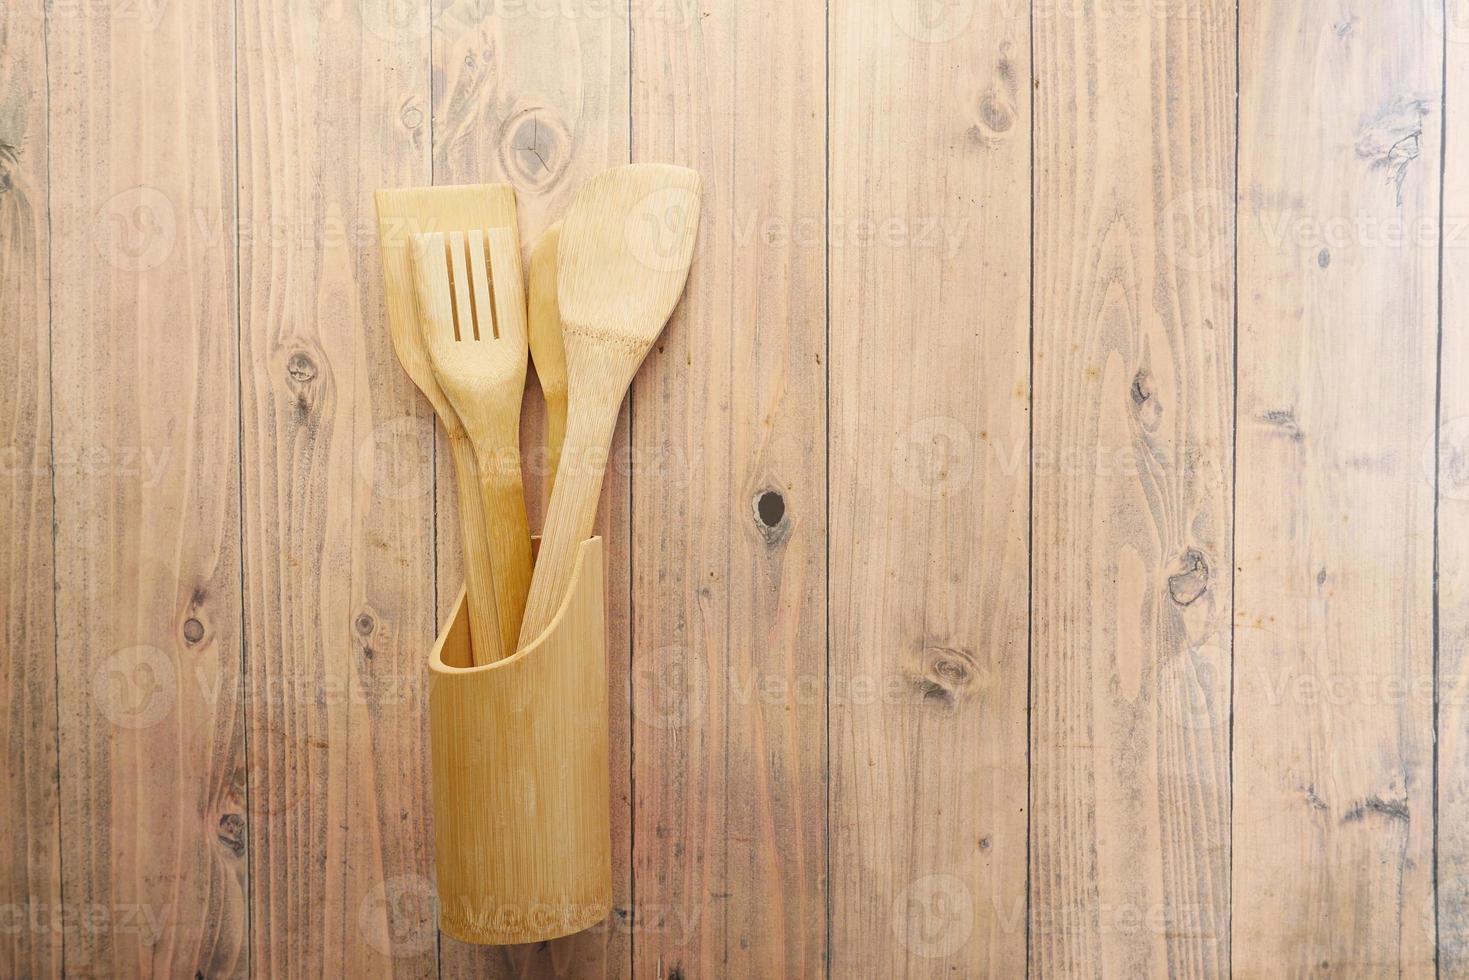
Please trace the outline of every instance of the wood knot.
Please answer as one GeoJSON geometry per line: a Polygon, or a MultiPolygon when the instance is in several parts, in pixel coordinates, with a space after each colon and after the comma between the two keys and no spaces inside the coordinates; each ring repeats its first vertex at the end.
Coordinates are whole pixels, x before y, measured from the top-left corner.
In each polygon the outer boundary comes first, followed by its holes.
{"type": "Polygon", "coordinates": [[[237,856],[242,855],[246,849],[245,836],[246,821],[242,813],[227,813],[220,818],[218,832],[218,839],[224,846],[237,856]]]}
{"type": "Polygon", "coordinates": [[[1019,79],[1012,60],[1013,46],[1009,41],[1001,43],[999,47],[999,57],[996,64],[996,74],[1008,91],[1013,94],[1018,91],[1019,79]]]}
{"type": "Polygon", "coordinates": [[[1385,799],[1377,795],[1372,795],[1358,802],[1346,811],[1341,820],[1343,824],[1363,821],[1370,813],[1389,820],[1407,822],[1411,819],[1407,798],[1385,799]]]}
{"type": "Polygon", "coordinates": [[[1304,437],[1303,432],[1297,419],[1294,410],[1288,408],[1284,409],[1273,409],[1258,413],[1255,417],[1257,421],[1274,427],[1293,441],[1300,442],[1304,437]]]}
{"type": "Polygon", "coordinates": [[[321,372],[321,366],[314,355],[303,350],[298,350],[288,355],[284,367],[288,387],[294,407],[294,417],[299,424],[309,424],[311,416],[317,411],[318,404],[330,395],[321,372]]]}
{"type": "Polygon", "coordinates": [[[978,122],[971,126],[968,133],[971,140],[990,146],[998,145],[1008,136],[1015,124],[1015,111],[1009,99],[998,91],[991,91],[980,99],[977,110],[978,122]]]}
{"type": "Polygon", "coordinates": [[[547,189],[556,183],[564,173],[570,154],[571,136],[565,125],[553,111],[543,107],[534,107],[521,110],[504,125],[500,154],[505,171],[519,189],[540,191],[547,189]]]}
{"type": "Polygon", "coordinates": [[[375,619],[369,612],[362,612],[355,618],[354,627],[359,636],[366,637],[370,636],[374,631],[376,626],[375,619]]]}
{"type": "Polygon", "coordinates": [[[917,682],[917,687],[924,701],[952,707],[965,696],[975,684],[979,670],[972,653],[967,650],[943,646],[928,646],[923,651],[922,670],[917,682]]]}
{"type": "Polygon", "coordinates": [[[411,132],[416,132],[422,127],[424,116],[422,109],[411,100],[403,105],[400,111],[400,121],[405,128],[411,132]]]}
{"type": "Polygon", "coordinates": [[[287,373],[293,381],[299,384],[308,383],[314,379],[318,372],[316,363],[308,354],[298,351],[289,356],[287,363],[287,373]]]}
{"type": "Polygon", "coordinates": [[[759,518],[767,527],[774,527],[782,521],[785,511],[785,506],[783,498],[779,492],[774,490],[768,490],[760,495],[756,505],[759,518]]]}
{"type": "Polygon", "coordinates": [[[190,647],[196,644],[204,637],[205,630],[203,625],[198,618],[190,617],[184,622],[182,632],[186,642],[190,647]]]}
{"type": "Polygon", "coordinates": [[[1355,153],[1373,170],[1384,171],[1386,183],[1393,188],[1396,206],[1402,207],[1404,198],[1404,185],[1409,168],[1421,153],[1421,138],[1426,118],[1432,111],[1428,100],[1415,96],[1402,96],[1383,106],[1360,130],[1355,153]]]}
{"type": "Polygon", "coordinates": [[[1133,403],[1138,406],[1145,404],[1153,395],[1150,375],[1146,368],[1140,368],[1134,376],[1130,389],[1130,393],[1133,403]]]}
{"type": "Polygon", "coordinates": [[[981,100],[979,107],[981,121],[992,132],[996,134],[1003,134],[1009,131],[1014,125],[1014,112],[1010,105],[996,93],[990,93],[981,100]]]}
{"type": "Polygon", "coordinates": [[[0,194],[12,189],[12,170],[19,165],[19,153],[18,148],[0,139],[0,194]]]}
{"type": "Polygon", "coordinates": [[[783,494],[776,488],[766,488],[755,495],[750,504],[755,527],[768,546],[776,545],[785,539],[789,533],[790,523],[783,494]]]}
{"type": "Polygon", "coordinates": [[[1175,566],[1178,570],[1168,576],[1167,586],[1170,597],[1176,604],[1186,607],[1197,601],[1207,590],[1210,571],[1207,560],[1203,553],[1195,548],[1188,548],[1178,559],[1175,566]]]}
{"type": "Polygon", "coordinates": [[[1148,367],[1145,365],[1138,368],[1129,386],[1128,394],[1132,410],[1145,430],[1151,432],[1156,430],[1161,420],[1163,409],[1161,401],[1156,395],[1154,380],[1148,367]]]}

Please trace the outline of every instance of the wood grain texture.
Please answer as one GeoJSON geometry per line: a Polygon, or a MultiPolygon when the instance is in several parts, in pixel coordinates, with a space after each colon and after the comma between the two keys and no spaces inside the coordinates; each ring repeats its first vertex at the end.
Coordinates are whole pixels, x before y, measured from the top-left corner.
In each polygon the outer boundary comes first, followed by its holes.
{"type": "Polygon", "coordinates": [[[865,4],[844,1],[831,4],[830,239],[831,451],[831,975],[1018,976],[1026,969],[1026,647],[1028,395],[1030,41],[1028,11],[1000,5],[865,4]]]}
{"type": "MultiPolygon", "coordinates": [[[[824,23],[820,5],[633,4],[633,161],[688,165],[703,175],[702,217],[693,270],[681,305],[633,382],[633,512],[635,843],[634,976],[821,976],[825,971],[825,456],[824,219],[824,23]]],[[[672,247],[678,222],[670,215],[662,242],[672,247]]],[[[572,236],[569,220],[562,237],[563,263],[572,236]]]]}
{"type": "Polygon", "coordinates": [[[1233,965],[1237,974],[1430,975],[1434,971],[1432,738],[1433,485],[1421,462],[1433,439],[1438,249],[1419,235],[1439,217],[1441,38],[1431,23],[1434,3],[1341,10],[1245,1],[1240,5],[1238,410],[1233,851],[1233,965]]]}
{"type": "Polygon", "coordinates": [[[251,930],[254,972],[262,976],[433,976],[437,972],[431,853],[425,664],[436,630],[433,590],[432,414],[399,365],[388,336],[373,190],[426,182],[428,163],[428,16],[387,23],[377,5],[323,7],[247,2],[239,5],[239,94],[245,567],[252,866],[251,930]]]}
{"type": "Polygon", "coordinates": [[[1469,168],[1469,39],[1469,3],[1456,0],[1444,4],[1445,56],[1444,182],[1438,240],[1442,258],[1441,348],[1437,439],[1434,450],[1424,455],[1425,475],[1436,478],[1438,517],[1436,530],[1438,599],[1437,666],[1438,722],[1435,914],[1439,977],[1469,978],[1469,393],[1462,381],[1469,376],[1469,168]]]}
{"type": "MultiPolygon", "coordinates": [[[[1464,233],[1469,130],[1454,113],[1469,91],[1469,0],[1336,5],[1225,0],[693,4],[692,0],[390,0],[358,4],[16,0],[0,9],[0,649],[0,974],[22,976],[799,977],[1161,975],[1469,976],[1469,412],[1464,233]],[[425,657],[464,580],[450,450],[389,344],[371,193],[379,188],[512,181],[526,254],[589,176],[630,160],[693,165],[704,177],[703,231],[685,302],[650,354],[619,424],[604,493],[613,913],[588,931],[542,944],[480,948],[436,932],[425,657]]],[[[545,518],[545,408],[532,374],[520,416],[530,527],[545,518]]]]}
{"type": "Polygon", "coordinates": [[[1234,10],[1222,0],[1098,8],[1076,17],[1053,9],[1036,15],[1032,723],[1031,969],[1041,976],[1223,976],[1229,970],[1229,735],[1233,273],[1232,252],[1234,10]]]}
{"type": "Polygon", "coordinates": [[[48,173],[46,67],[42,3],[9,3],[0,14],[0,307],[8,324],[0,333],[0,539],[0,580],[5,583],[0,615],[0,757],[6,761],[0,784],[0,907],[9,915],[0,932],[0,974],[41,978],[60,976],[62,951],[60,840],[57,755],[57,686],[52,525],[48,173]]]}
{"type": "Polygon", "coordinates": [[[54,407],[56,595],[59,673],[63,900],[74,916],[65,931],[65,972],[77,976],[238,976],[246,973],[247,853],[245,742],[240,700],[241,669],[235,246],[232,13],[226,5],[53,8],[48,22],[53,394],[54,407]]]}
{"type": "MultiPolygon", "coordinates": [[[[508,180],[516,186],[522,250],[528,253],[549,225],[560,218],[576,189],[592,174],[629,160],[628,20],[620,10],[593,2],[546,5],[493,4],[483,0],[434,0],[433,66],[434,70],[433,180],[437,184],[508,180]]],[[[631,606],[627,424],[624,418],[616,433],[596,531],[604,540],[606,567],[613,899],[613,916],[589,931],[546,943],[504,948],[478,947],[442,937],[441,974],[445,977],[584,977],[629,976],[632,920],[631,863],[631,747],[628,699],[631,606]]],[[[437,589],[440,621],[448,612],[462,578],[447,448],[439,438],[437,589]]],[[[533,531],[540,527],[545,504],[545,457],[529,448],[523,457],[528,511],[533,531]]],[[[544,444],[545,411],[538,385],[531,381],[522,408],[522,447],[544,444]]]]}

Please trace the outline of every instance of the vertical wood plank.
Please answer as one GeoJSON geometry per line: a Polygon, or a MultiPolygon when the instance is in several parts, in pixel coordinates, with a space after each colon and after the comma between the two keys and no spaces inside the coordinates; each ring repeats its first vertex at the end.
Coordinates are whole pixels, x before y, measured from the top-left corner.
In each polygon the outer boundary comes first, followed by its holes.
{"type": "Polygon", "coordinates": [[[837,2],[830,4],[831,588],[831,975],[1018,976],[1026,969],[1026,660],[1027,620],[1030,31],[1027,5],[837,2]]]}
{"type": "Polygon", "coordinates": [[[246,972],[247,840],[241,678],[232,20],[228,4],[55,5],[49,17],[52,256],[51,272],[60,733],[63,895],[67,910],[65,972],[81,976],[240,976],[246,972]]]}
{"type": "Polygon", "coordinates": [[[0,307],[8,324],[0,333],[0,547],[0,581],[5,582],[0,620],[0,758],[5,760],[0,789],[0,905],[8,915],[0,934],[0,974],[38,978],[60,976],[63,937],[60,901],[55,636],[52,543],[50,346],[46,119],[47,95],[43,3],[19,2],[0,9],[0,307]]]}
{"type": "Polygon", "coordinates": [[[239,174],[246,627],[249,643],[247,703],[253,855],[251,935],[257,974],[432,977],[438,973],[428,781],[425,662],[434,633],[432,414],[400,368],[389,340],[372,194],[378,188],[426,183],[429,163],[429,16],[426,4],[290,5],[249,1],[239,4],[239,174]]]}
{"type": "Polygon", "coordinates": [[[1438,252],[1431,231],[1439,216],[1442,41],[1431,20],[1441,15],[1433,1],[1342,10],[1244,0],[1240,5],[1239,310],[1234,769],[1234,968],[1238,974],[1427,975],[1434,970],[1432,737],[1433,483],[1422,467],[1433,438],[1438,252]]]}
{"type": "MultiPolygon", "coordinates": [[[[511,182],[516,188],[522,250],[527,257],[544,229],[559,219],[585,178],[628,160],[628,22],[625,8],[592,0],[555,4],[492,3],[487,0],[434,0],[433,183],[511,182]]],[[[610,738],[613,912],[603,924],[565,939],[519,947],[478,947],[441,936],[443,977],[628,977],[631,923],[631,749],[628,730],[629,568],[627,433],[625,420],[616,433],[597,529],[605,544],[610,738]]],[[[463,579],[454,476],[443,434],[438,435],[438,596],[440,620],[446,615],[463,579]]],[[[532,370],[522,413],[524,472],[532,529],[539,529],[545,506],[544,404],[532,370]]]]}
{"type": "Polygon", "coordinates": [[[824,12],[820,4],[633,3],[633,159],[693,166],[705,179],[699,241],[685,297],[633,385],[633,714],[635,810],[635,976],[822,976],[825,971],[825,515],[824,12]]]}
{"type": "Polygon", "coordinates": [[[1429,10],[1430,26],[1442,29],[1445,37],[1444,182],[1439,237],[1442,259],[1441,357],[1436,455],[1425,455],[1425,476],[1437,478],[1438,677],[1437,842],[1436,886],[1437,950],[1440,977],[1469,978],[1469,393],[1462,381],[1469,376],[1469,169],[1469,1],[1445,0],[1441,16],[1429,10]]]}
{"type": "Polygon", "coordinates": [[[1033,969],[1042,975],[1219,976],[1229,972],[1229,709],[1231,574],[1231,493],[1235,15],[1226,0],[1036,10],[1033,635],[1031,932],[1033,969]]]}

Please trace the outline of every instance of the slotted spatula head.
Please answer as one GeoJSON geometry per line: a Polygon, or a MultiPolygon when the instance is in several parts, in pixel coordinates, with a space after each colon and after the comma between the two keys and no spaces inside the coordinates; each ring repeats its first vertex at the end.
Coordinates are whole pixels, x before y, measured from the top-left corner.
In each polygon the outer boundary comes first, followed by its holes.
{"type": "Polygon", "coordinates": [[[697,172],[676,165],[638,164],[610,169],[585,182],[562,222],[558,259],[558,300],[569,353],[573,335],[578,334],[612,342],[628,354],[634,372],[678,302],[687,279],[697,234],[700,209],[701,180],[697,172]]]}
{"type": "Polygon", "coordinates": [[[429,400],[451,434],[459,427],[458,419],[433,374],[428,353],[421,334],[410,250],[412,235],[423,232],[441,232],[492,227],[516,227],[516,205],[513,186],[506,184],[409,188],[381,190],[376,193],[380,244],[385,275],[390,334],[396,353],[406,373],[429,400]]]}
{"type": "Polygon", "coordinates": [[[437,380],[479,450],[504,442],[508,431],[516,433],[527,365],[527,333],[523,282],[518,242],[511,227],[413,235],[412,257],[424,343],[437,380]]]}

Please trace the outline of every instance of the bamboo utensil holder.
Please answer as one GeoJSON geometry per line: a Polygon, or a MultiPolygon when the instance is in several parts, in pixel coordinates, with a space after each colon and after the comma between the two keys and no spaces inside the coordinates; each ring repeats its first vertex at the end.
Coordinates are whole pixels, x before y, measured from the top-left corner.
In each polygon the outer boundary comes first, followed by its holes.
{"type": "Polygon", "coordinates": [[[600,537],[581,543],[567,594],[549,626],[537,639],[511,656],[475,668],[463,590],[430,654],[430,710],[434,816],[440,928],[451,937],[472,943],[507,944],[549,940],[593,926],[609,913],[611,901],[610,822],[603,551],[600,537]]]}

